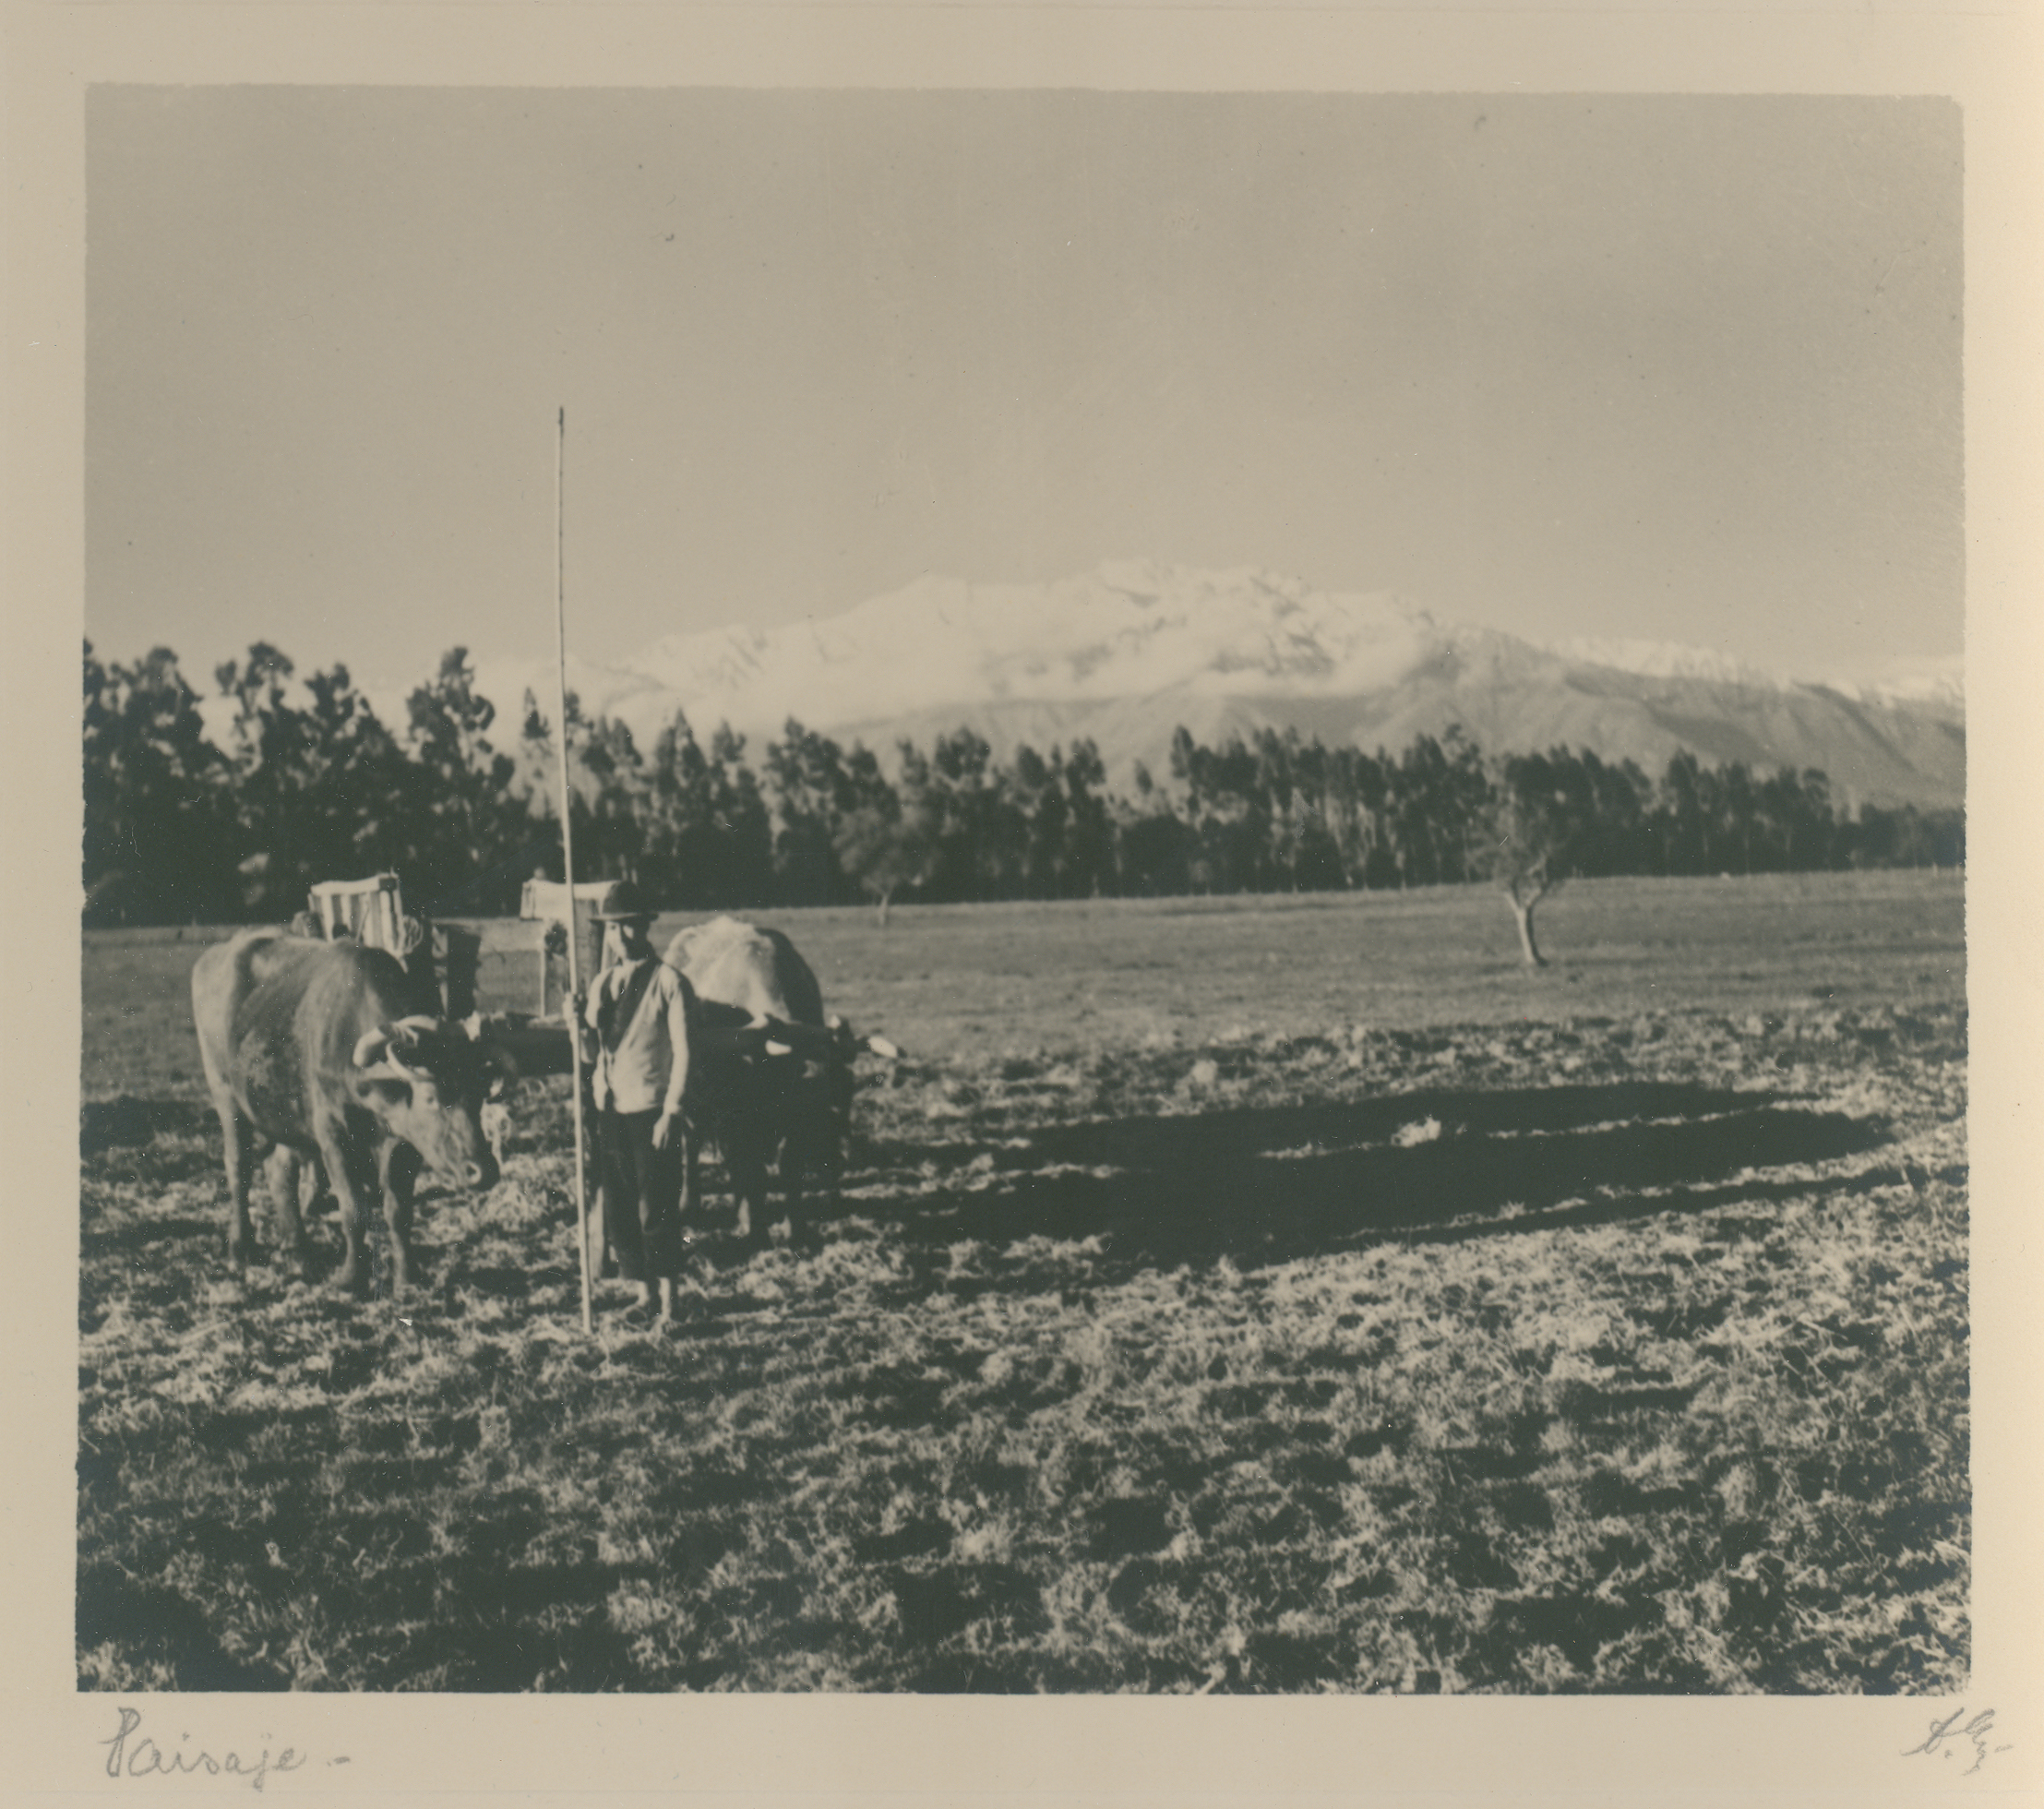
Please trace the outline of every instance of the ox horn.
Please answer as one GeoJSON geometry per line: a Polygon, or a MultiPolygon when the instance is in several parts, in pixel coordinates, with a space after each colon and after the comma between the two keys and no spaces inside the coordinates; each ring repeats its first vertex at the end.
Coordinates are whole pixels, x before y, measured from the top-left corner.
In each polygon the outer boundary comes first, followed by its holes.
{"type": "Polygon", "coordinates": [[[395,1052],[392,1026],[385,1025],[366,1033],[357,1041],[353,1053],[353,1065],[358,1069],[386,1077],[410,1079],[414,1077],[412,1071],[407,1068],[395,1052]]]}
{"type": "Polygon", "coordinates": [[[430,1016],[412,1015],[366,1033],[356,1043],[353,1061],[357,1068],[380,1070],[399,1077],[417,1078],[417,1072],[406,1066],[397,1051],[416,1047],[422,1036],[439,1028],[439,1020],[430,1016]]]}
{"type": "Polygon", "coordinates": [[[794,1053],[794,1048],[785,1038],[788,1026],[780,1021],[763,1014],[756,1014],[747,1028],[748,1033],[760,1037],[759,1047],[768,1057],[784,1057],[794,1053]]]}
{"type": "Polygon", "coordinates": [[[703,1047],[745,1055],[756,1053],[764,1047],[771,1032],[770,1021],[764,1015],[755,1015],[742,1024],[714,1018],[702,1025],[699,1034],[703,1047]]]}
{"type": "Polygon", "coordinates": [[[835,1044],[854,1058],[860,1052],[870,1052],[890,1060],[899,1060],[902,1052],[891,1041],[879,1035],[855,1036],[842,1016],[832,1013],[826,1018],[826,1026],[835,1044]]]}
{"type": "Polygon", "coordinates": [[[777,1054],[802,1053],[813,1059],[824,1059],[832,1050],[836,1040],[832,1032],[825,1026],[771,1018],[768,1020],[771,1038],[768,1052],[777,1054]]]}

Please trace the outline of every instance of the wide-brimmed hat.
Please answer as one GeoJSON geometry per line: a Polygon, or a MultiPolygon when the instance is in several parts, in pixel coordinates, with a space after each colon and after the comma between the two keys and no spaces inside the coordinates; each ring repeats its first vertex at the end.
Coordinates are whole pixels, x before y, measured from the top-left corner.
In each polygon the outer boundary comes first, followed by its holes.
{"type": "Polygon", "coordinates": [[[592,913],[592,919],[601,922],[650,922],[658,913],[639,887],[628,879],[616,883],[604,907],[592,913]]]}

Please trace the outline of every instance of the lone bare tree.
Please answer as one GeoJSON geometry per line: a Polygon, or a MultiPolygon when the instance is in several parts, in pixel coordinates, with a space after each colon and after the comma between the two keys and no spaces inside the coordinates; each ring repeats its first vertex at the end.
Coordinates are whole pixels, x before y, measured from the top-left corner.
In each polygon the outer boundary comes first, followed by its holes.
{"type": "Polygon", "coordinates": [[[886,928],[892,896],[902,887],[922,884],[928,877],[934,862],[934,843],[920,814],[867,804],[852,812],[842,822],[834,838],[835,853],[843,870],[875,901],[879,927],[886,928]]]}
{"type": "Polygon", "coordinates": [[[1510,757],[1496,775],[1485,827],[1484,869],[1505,895],[1517,931],[1524,964],[1533,968],[1548,964],[1535,939],[1535,908],[1563,883],[1570,871],[1570,856],[1583,822],[1580,802],[1560,780],[1563,771],[1540,755],[1510,757]]]}

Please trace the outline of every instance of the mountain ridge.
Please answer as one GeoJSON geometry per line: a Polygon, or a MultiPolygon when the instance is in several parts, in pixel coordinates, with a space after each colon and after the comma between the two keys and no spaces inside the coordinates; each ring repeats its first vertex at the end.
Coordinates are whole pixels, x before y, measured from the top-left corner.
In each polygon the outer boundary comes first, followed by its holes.
{"type": "MultiPolygon", "coordinates": [[[[1417,734],[1441,735],[1453,723],[1491,753],[1573,746],[1658,773],[1679,749],[1705,761],[1824,770],[1843,802],[1956,806],[1964,800],[1964,694],[1956,661],[1914,662],[1881,681],[1795,679],[1704,649],[1646,641],[1578,640],[1546,647],[1494,629],[1448,623],[1390,592],[1331,593],[1264,570],[1205,571],[1128,559],[1047,584],[978,584],[930,575],[835,617],[768,629],[742,626],[665,637],[621,664],[570,663],[569,680],[587,713],[623,720],[644,748],[680,710],[702,739],[722,722],[752,738],[772,738],[791,717],[843,742],[863,741],[889,759],[902,737],[926,747],[938,734],[970,725],[1005,759],[1016,745],[1094,740],[1115,785],[1126,788],[1138,761],[1165,778],[1171,733],[1180,725],[1206,745],[1268,727],[1396,753],[1417,734]]],[[[507,713],[527,687],[547,706],[553,675],[479,663],[478,688],[507,713]]]]}

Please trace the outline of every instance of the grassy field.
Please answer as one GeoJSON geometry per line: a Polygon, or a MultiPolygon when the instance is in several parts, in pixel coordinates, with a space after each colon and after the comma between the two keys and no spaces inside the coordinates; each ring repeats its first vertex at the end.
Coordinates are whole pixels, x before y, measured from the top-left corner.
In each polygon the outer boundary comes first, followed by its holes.
{"type": "MultiPolygon", "coordinates": [[[[183,988],[205,932],[107,932],[86,939],[80,1303],[79,1683],[88,1688],[1642,1691],[1938,1691],[1961,1685],[1968,1660],[1966,1036],[1962,889],[1954,876],[1580,884],[1544,914],[1550,970],[1521,973],[1503,905],[1485,893],[994,907],[784,915],[838,1007],[909,1051],[864,1094],[845,1200],[819,1248],[742,1255],[711,1235],[672,1334],[629,1329],[605,1298],[593,1340],[580,1333],[565,1084],[523,1088],[502,1181],[487,1197],[422,1200],[423,1290],[355,1305],[258,1264],[234,1280],[221,1259],[224,1189],[183,988]]],[[[532,956],[494,926],[484,1004],[529,1008],[532,956]]]]}
{"type": "MultiPolygon", "coordinates": [[[[1542,906],[1538,928],[1551,967],[1523,972],[1511,919],[1498,894],[1484,886],[1371,893],[897,908],[884,931],[867,910],[808,910],[780,915],[819,975],[831,1005],[928,1059],[1141,1042],[1165,1031],[1196,1041],[1243,1029],[1255,1034],[1337,1026],[1399,1028],[1707,1009],[1732,1012],[1919,1006],[1964,999],[1962,889],[1956,875],[1900,872],[1698,881],[1620,880],[1576,883],[1542,906]]],[[[203,1091],[187,995],[191,962],[227,928],[90,931],[84,970],[84,1087],[88,1098],[203,1091]]],[[[537,925],[486,921],[478,1002],[491,1011],[535,1009],[537,925]]],[[[655,924],[656,947],[692,917],[675,915],[655,924]]]]}

